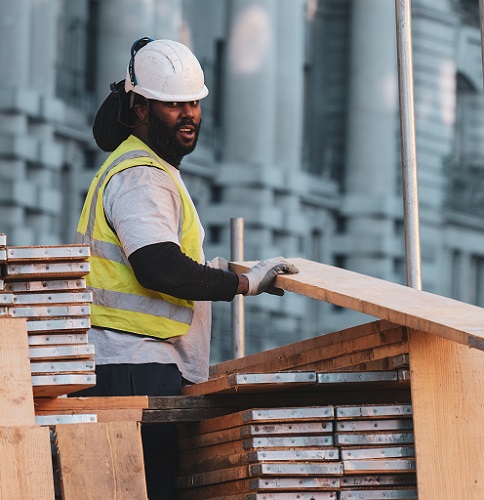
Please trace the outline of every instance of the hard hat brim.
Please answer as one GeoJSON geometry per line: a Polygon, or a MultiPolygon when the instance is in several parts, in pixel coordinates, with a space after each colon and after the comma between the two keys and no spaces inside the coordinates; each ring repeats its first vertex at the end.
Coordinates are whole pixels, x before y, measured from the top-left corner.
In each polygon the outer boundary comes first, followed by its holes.
{"type": "Polygon", "coordinates": [[[150,99],[165,102],[181,102],[198,101],[206,97],[209,93],[208,88],[204,85],[202,90],[195,94],[184,95],[168,94],[161,93],[147,89],[141,88],[138,85],[134,86],[128,78],[127,78],[125,82],[125,91],[127,92],[132,91],[148,99],[150,99]]]}

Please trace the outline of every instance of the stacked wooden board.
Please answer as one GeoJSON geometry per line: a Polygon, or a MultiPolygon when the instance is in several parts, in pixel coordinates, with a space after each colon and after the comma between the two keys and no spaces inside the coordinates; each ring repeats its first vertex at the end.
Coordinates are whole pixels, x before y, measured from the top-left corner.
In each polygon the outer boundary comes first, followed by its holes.
{"type": "Polygon", "coordinates": [[[375,406],[316,406],[252,409],[185,426],[180,429],[181,468],[178,483],[181,500],[202,499],[250,500],[255,499],[335,499],[342,500],[413,499],[417,499],[411,405],[379,405],[375,406]]]}
{"type": "MultiPolygon", "coordinates": [[[[2,381],[2,396],[0,400],[0,470],[0,499],[73,500],[88,498],[115,498],[121,500],[147,500],[141,439],[138,422],[132,421],[122,421],[97,423],[94,414],[48,416],[40,418],[35,417],[26,318],[0,318],[0,377],[2,381]]],[[[40,398],[55,401],[69,398],[40,398]]]]}
{"type": "Polygon", "coordinates": [[[95,384],[94,346],[89,344],[87,332],[90,327],[90,304],[92,300],[92,294],[86,290],[86,283],[84,277],[89,273],[89,245],[33,246],[7,246],[5,234],[0,240],[3,245],[0,249],[0,256],[4,256],[2,264],[2,302],[1,313],[5,316],[26,319],[34,396],[56,396],[77,391],[95,384]]]}

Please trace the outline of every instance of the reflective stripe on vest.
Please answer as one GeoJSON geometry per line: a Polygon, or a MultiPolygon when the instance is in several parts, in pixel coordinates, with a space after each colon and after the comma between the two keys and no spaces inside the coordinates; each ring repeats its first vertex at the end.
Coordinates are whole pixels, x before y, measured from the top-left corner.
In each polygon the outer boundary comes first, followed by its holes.
{"type": "Polygon", "coordinates": [[[80,219],[76,236],[76,243],[89,243],[91,250],[91,271],[86,278],[88,287],[93,293],[94,301],[91,308],[91,322],[95,326],[141,334],[161,338],[168,338],[185,334],[189,329],[193,316],[194,303],[144,288],[138,282],[116,235],[108,225],[104,215],[103,198],[104,188],[113,175],[128,168],[144,165],[161,169],[169,175],[177,186],[181,200],[183,220],[179,228],[181,250],[192,259],[200,263],[200,237],[196,212],[191,200],[163,162],[139,140],[131,135],[106,161],[96,175],[91,185],[80,219]]]}

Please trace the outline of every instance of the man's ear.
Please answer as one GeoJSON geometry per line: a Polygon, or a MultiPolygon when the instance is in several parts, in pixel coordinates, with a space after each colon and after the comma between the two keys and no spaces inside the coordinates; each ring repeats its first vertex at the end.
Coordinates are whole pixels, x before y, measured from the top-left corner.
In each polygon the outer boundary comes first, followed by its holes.
{"type": "Polygon", "coordinates": [[[146,122],[147,121],[149,112],[147,103],[142,103],[144,104],[134,104],[133,109],[136,114],[142,123],[146,122]]]}

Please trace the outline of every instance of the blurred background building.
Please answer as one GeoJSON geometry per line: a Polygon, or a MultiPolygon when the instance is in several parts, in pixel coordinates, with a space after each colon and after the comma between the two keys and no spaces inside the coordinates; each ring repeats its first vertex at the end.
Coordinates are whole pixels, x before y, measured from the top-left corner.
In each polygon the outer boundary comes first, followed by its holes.
{"type": "MultiPolygon", "coordinates": [[[[71,244],[87,187],[106,155],[97,149],[90,128],[99,103],[108,95],[110,82],[123,80],[132,42],[142,36],[176,39],[188,45],[202,62],[210,95],[203,102],[203,126],[197,151],[185,158],[182,170],[206,229],[206,257],[230,256],[230,218],[243,217],[245,225],[245,259],[252,260],[276,256],[301,257],[405,284],[405,267],[396,43],[394,1],[385,0],[0,0],[0,232],[6,233],[8,245],[71,244]]],[[[478,0],[412,0],[416,127],[418,156],[423,289],[484,307],[484,116],[478,0]]],[[[288,293],[281,298],[264,295],[246,299],[246,353],[260,351],[359,323],[363,320],[350,311],[288,293]]],[[[231,356],[230,303],[214,306],[213,362],[226,359],[231,356]]]]}

